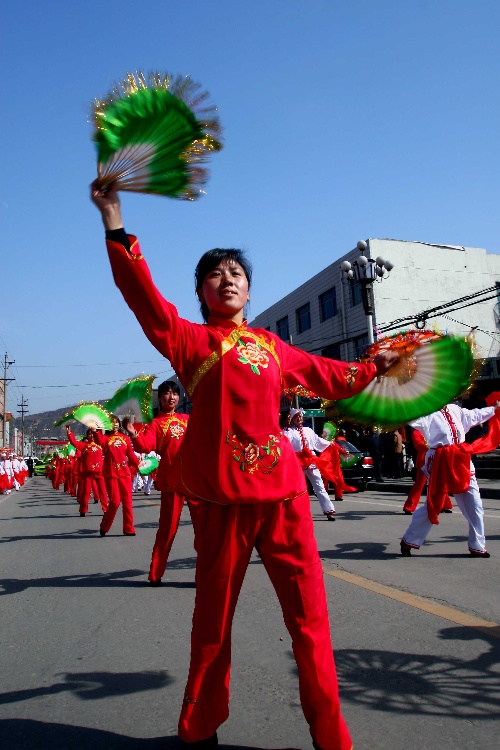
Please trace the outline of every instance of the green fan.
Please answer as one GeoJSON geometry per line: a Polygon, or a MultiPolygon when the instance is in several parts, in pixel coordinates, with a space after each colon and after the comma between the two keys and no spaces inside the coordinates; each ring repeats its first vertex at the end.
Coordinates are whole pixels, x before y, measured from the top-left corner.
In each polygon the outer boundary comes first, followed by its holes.
{"type": "Polygon", "coordinates": [[[145,423],[149,423],[153,420],[152,399],[152,384],[156,377],[155,375],[140,375],[125,382],[116,392],[110,400],[105,403],[105,408],[120,418],[134,416],[136,422],[145,423]]]}
{"type": "Polygon", "coordinates": [[[157,194],[181,199],[194,200],[204,193],[202,187],[207,179],[207,172],[201,165],[213,152],[221,149],[220,126],[215,107],[206,105],[207,94],[200,91],[200,86],[187,77],[173,77],[169,74],[136,72],[128,74],[106,98],[94,102],[92,114],[95,127],[94,139],[97,145],[98,171],[97,187],[104,190],[113,183],[118,190],[157,194]]]}
{"type": "Polygon", "coordinates": [[[75,408],[73,412],[73,418],[83,424],[88,428],[94,428],[100,430],[112,430],[112,415],[105,409],[96,403],[82,403],[75,408]]]}
{"type": "Polygon", "coordinates": [[[157,469],[159,465],[158,459],[153,456],[146,456],[141,463],[142,465],[138,468],[139,473],[143,476],[147,475],[151,473],[157,469]]]}
{"type": "Polygon", "coordinates": [[[328,421],[324,423],[323,428],[324,438],[330,441],[332,441],[337,433],[337,427],[333,424],[332,423],[328,421]]]}
{"type": "Polygon", "coordinates": [[[56,427],[60,426],[75,419],[74,414],[74,410],[70,410],[72,411],[67,412],[63,417],[53,423],[53,426],[56,427]]]}
{"type": "MultiPolygon", "coordinates": [[[[360,393],[350,398],[335,401],[327,411],[328,415],[346,418],[364,424],[374,424],[391,429],[438,410],[464,392],[469,388],[474,367],[471,343],[468,339],[452,336],[434,336],[416,346],[411,347],[414,331],[393,338],[394,348],[401,349],[403,341],[407,346],[399,362],[383,376],[375,379],[360,393]]],[[[391,338],[374,345],[374,351],[391,348],[391,338]]]]}

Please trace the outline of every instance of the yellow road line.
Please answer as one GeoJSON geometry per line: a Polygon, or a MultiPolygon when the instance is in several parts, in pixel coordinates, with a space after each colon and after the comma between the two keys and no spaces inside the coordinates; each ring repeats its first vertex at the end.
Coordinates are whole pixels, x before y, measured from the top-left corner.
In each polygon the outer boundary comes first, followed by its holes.
{"type": "Polygon", "coordinates": [[[329,569],[323,566],[324,572],[328,575],[418,609],[462,626],[478,630],[490,636],[500,639],[500,625],[463,612],[455,608],[437,603],[433,601],[365,578],[349,572],[337,569],[329,569]]]}

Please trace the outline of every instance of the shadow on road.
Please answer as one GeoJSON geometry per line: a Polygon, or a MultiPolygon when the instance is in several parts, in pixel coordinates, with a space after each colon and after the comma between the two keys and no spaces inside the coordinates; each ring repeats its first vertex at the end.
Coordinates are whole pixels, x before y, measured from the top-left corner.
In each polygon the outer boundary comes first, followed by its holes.
{"type": "MultiPolygon", "coordinates": [[[[129,737],[102,730],[84,727],[42,722],[24,719],[7,719],[0,722],[0,745],[3,750],[155,750],[185,750],[186,746],[177,736],[169,736],[154,738],[146,738],[129,737]]],[[[229,745],[219,744],[220,750],[262,750],[254,746],[229,745]]]]}
{"type": "Polygon", "coordinates": [[[99,573],[88,575],[72,575],[49,578],[11,579],[4,579],[0,580],[0,595],[12,594],[20,592],[30,588],[87,588],[107,586],[121,587],[144,586],[144,581],[131,581],[127,579],[145,575],[146,571],[133,569],[132,570],[118,571],[107,573],[99,573]]]}

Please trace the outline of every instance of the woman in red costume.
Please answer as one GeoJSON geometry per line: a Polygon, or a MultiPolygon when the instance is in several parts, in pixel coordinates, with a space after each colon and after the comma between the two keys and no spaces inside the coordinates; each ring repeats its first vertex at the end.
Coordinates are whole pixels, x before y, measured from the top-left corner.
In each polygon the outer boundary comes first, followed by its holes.
{"type": "Polygon", "coordinates": [[[195,532],[197,501],[173,491],[169,486],[165,478],[173,460],[181,447],[188,421],[188,415],[175,413],[180,397],[179,387],[175,381],[165,381],[158,386],[159,413],[149,425],[144,426],[140,433],[136,432],[133,424],[127,423],[127,429],[132,438],[134,449],[141,453],[157,452],[161,457],[158,473],[155,485],[161,492],[160,518],[154,546],[148,579],[153,586],[160,586],[172,545],[176,535],[184,502],[187,501],[195,532]]]}
{"type": "Polygon", "coordinates": [[[130,466],[137,468],[140,464],[135,454],[129,437],[119,432],[120,423],[116,416],[113,420],[113,430],[111,435],[104,435],[98,431],[97,440],[104,451],[104,459],[103,472],[109,503],[100,525],[100,534],[103,538],[111,528],[119,506],[122,502],[123,524],[123,536],[135,536],[132,500],[132,484],[130,466]]]}
{"type": "Polygon", "coordinates": [[[326,399],[344,398],[361,391],[378,374],[384,373],[399,356],[387,351],[370,364],[346,363],[318,357],[284,343],[279,337],[263,329],[248,329],[244,315],[251,279],[251,267],[240,250],[216,250],[204,254],[196,268],[196,289],[206,324],[194,324],[180,317],[175,307],[163,298],[153,282],[136,238],[124,232],[118,195],[113,188],[104,193],[92,185],[92,199],[101,212],[114,279],[150,341],[170,361],[194,404],[183,444],[169,470],[166,481],[174,490],[198,499],[196,594],[191,641],[191,663],[178,729],[180,738],[198,748],[215,748],[218,743],[216,730],[228,717],[232,617],[252,551],[255,546],[278,595],[298,666],[301,703],[315,747],[324,750],[350,750],[352,743],[346,723],[341,715],[322,568],[314,535],[308,494],[302,469],[289,442],[282,435],[278,422],[280,391],[300,383],[326,399]]]}
{"type": "Polygon", "coordinates": [[[93,428],[88,428],[84,441],[77,441],[69,425],[66,428],[69,442],[76,448],[81,451],[79,462],[79,469],[77,493],[77,501],[80,506],[80,516],[84,517],[88,510],[89,499],[93,487],[97,483],[101,500],[103,511],[107,509],[107,497],[102,474],[103,464],[103,451],[96,438],[96,430],[93,428]]]}

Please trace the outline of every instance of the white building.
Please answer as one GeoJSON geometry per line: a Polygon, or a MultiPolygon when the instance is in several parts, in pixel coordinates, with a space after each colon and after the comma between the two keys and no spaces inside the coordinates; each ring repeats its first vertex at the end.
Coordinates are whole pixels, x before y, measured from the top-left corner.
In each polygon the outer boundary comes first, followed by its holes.
{"type": "MultiPolygon", "coordinates": [[[[500,357],[500,255],[489,254],[484,249],[386,239],[369,239],[365,255],[373,259],[381,257],[392,262],[394,267],[389,277],[374,285],[374,306],[373,323],[376,337],[377,329],[402,318],[416,317],[430,310],[432,316],[425,323],[425,327],[464,336],[474,327],[479,357],[500,357]],[[455,300],[457,304],[436,314],[432,310],[455,300]],[[493,287],[497,289],[474,299],[462,300],[493,287]]],[[[361,253],[356,247],[256,317],[250,326],[267,328],[306,351],[349,361],[355,359],[367,344],[367,321],[362,302],[360,284],[342,282],[340,265],[343,260],[355,261],[361,253]]],[[[408,322],[388,333],[413,328],[412,323],[408,322]]]]}

